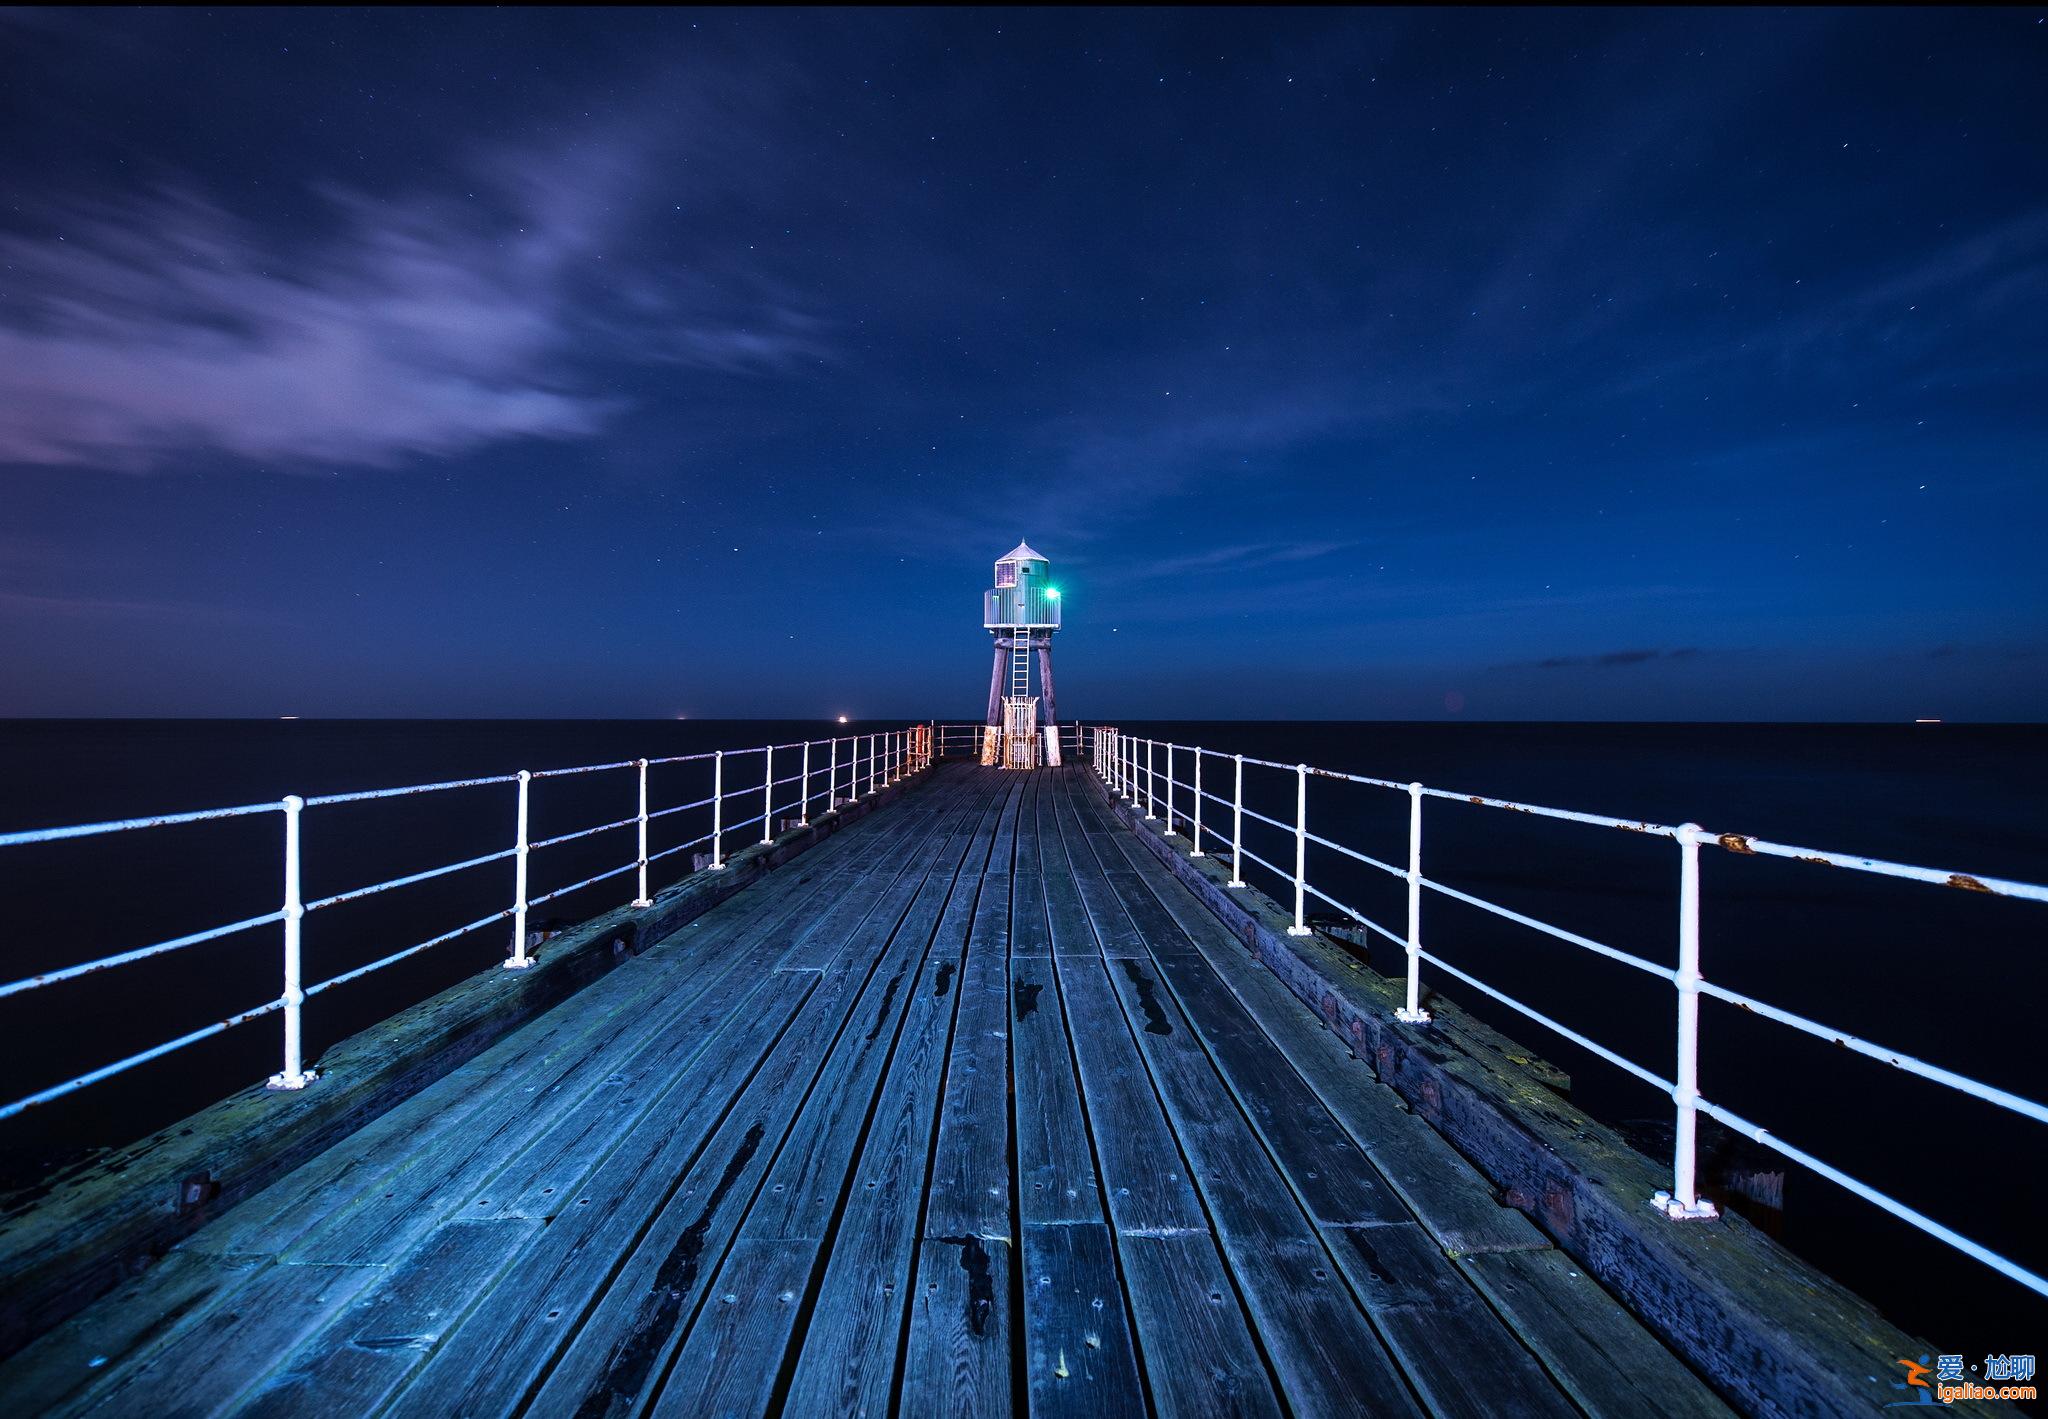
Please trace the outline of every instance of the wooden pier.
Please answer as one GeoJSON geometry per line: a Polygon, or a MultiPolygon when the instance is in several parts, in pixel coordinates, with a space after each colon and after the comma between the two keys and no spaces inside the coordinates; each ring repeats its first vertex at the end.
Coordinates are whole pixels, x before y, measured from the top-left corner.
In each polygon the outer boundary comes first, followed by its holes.
{"type": "Polygon", "coordinates": [[[946,763],[883,811],[850,825],[609,972],[187,1236],[159,1261],[0,1364],[6,1412],[554,1415],[865,1414],[1725,1414],[1712,1391],[1363,1065],[1124,825],[1085,769],[1015,773],[946,763]]]}

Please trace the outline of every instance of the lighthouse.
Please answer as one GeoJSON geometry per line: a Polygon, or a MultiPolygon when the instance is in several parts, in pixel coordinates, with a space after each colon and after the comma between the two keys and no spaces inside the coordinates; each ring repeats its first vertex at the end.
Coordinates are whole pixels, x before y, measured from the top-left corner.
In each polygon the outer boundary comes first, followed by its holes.
{"type": "Polygon", "coordinates": [[[982,762],[1007,768],[1034,768],[1041,762],[1057,766],[1059,753],[1050,639],[1061,623],[1060,590],[1052,583],[1048,559],[1022,541],[994,565],[994,585],[984,594],[984,628],[992,634],[994,649],[982,762]],[[1032,661],[1036,653],[1038,694],[1033,693],[1032,661]]]}

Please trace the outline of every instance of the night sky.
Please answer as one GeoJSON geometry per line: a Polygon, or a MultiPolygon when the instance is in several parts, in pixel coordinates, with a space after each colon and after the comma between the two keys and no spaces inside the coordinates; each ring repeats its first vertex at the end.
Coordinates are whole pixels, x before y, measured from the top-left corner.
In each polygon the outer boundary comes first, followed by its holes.
{"type": "Polygon", "coordinates": [[[2029,719],[2048,709],[2048,26],[2038,8],[1969,12],[239,12],[0,13],[0,715],[978,716],[988,680],[978,601],[994,559],[1024,537],[1052,559],[1069,621],[1055,650],[1065,717],[2029,719]]]}

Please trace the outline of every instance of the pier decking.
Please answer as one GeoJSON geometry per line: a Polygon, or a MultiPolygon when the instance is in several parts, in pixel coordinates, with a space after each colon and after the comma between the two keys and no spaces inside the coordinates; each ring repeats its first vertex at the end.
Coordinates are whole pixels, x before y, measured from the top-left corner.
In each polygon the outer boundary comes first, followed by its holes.
{"type": "Polygon", "coordinates": [[[837,1414],[1723,1414],[1709,1390],[1375,1077],[1109,813],[1100,789],[1080,768],[1019,773],[944,764],[897,804],[847,828],[586,988],[189,1237],[156,1265],[0,1365],[9,1412],[566,1415],[837,1414]]]}

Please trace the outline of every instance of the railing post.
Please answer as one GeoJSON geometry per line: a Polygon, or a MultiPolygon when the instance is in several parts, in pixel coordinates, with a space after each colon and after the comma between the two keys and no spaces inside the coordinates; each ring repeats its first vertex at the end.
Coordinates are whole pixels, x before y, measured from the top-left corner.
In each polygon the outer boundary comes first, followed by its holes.
{"type": "Polygon", "coordinates": [[[1305,765],[1297,764],[1297,818],[1295,834],[1294,923],[1287,929],[1290,936],[1306,936],[1311,934],[1305,923],[1305,874],[1307,769],[1305,765]]]}
{"type": "Polygon", "coordinates": [[[643,758],[638,761],[638,893],[632,904],[635,908],[646,908],[652,905],[648,887],[649,854],[648,849],[648,778],[649,760],[643,758]]]}
{"type": "Polygon", "coordinates": [[[837,792],[837,773],[839,736],[830,740],[829,751],[828,784],[828,812],[836,811],[839,804],[837,792]]]}
{"type": "Polygon", "coordinates": [[[1204,856],[1201,845],[1203,796],[1202,783],[1202,765],[1205,752],[1197,745],[1194,750],[1193,802],[1194,800],[1191,858],[1200,858],[1204,856]]]}
{"type": "Polygon", "coordinates": [[[530,782],[532,778],[530,771],[522,770],[518,773],[517,820],[515,846],[515,890],[513,942],[513,954],[503,965],[505,969],[524,969],[533,964],[527,954],[527,934],[530,782]]]}
{"type": "Polygon", "coordinates": [[[1422,883],[1421,848],[1423,785],[1411,782],[1407,787],[1410,798],[1409,847],[1407,879],[1408,917],[1406,950],[1407,972],[1405,1005],[1396,1011],[1396,1018],[1410,1024],[1427,1024],[1433,1017],[1420,1007],[1419,967],[1421,950],[1420,921],[1422,883]]]}
{"type": "Polygon", "coordinates": [[[1174,799],[1176,778],[1174,768],[1175,746],[1170,740],[1167,745],[1167,808],[1163,836],[1173,836],[1175,820],[1174,799]]]}
{"type": "Polygon", "coordinates": [[[1247,886],[1242,876],[1242,825],[1243,803],[1243,755],[1235,755],[1232,842],[1232,863],[1231,876],[1227,886],[1234,888],[1242,888],[1247,886]]]}
{"type": "Polygon", "coordinates": [[[723,761],[724,751],[715,751],[714,762],[713,826],[711,837],[712,859],[707,870],[722,870],[725,866],[722,854],[722,835],[723,761]]]}
{"type": "Polygon", "coordinates": [[[1146,821],[1156,821],[1156,777],[1153,770],[1154,741],[1147,737],[1145,759],[1145,793],[1146,821]]]}
{"type": "Polygon", "coordinates": [[[1678,964],[1675,981],[1677,991],[1676,1070],[1672,1095],[1676,1108],[1672,1192],[1657,1191],[1651,1204],[1674,1220],[1712,1219],[1719,1215],[1714,1205],[1696,1195],[1697,1077],[1700,929],[1699,825],[1686,822],[1675,832],[1681,855],[1678,964]]]}
{"type": "Polygon", "coordinates": [[[268,1087],[275,1090],[299,1090],[318,1076],[303,1067],[302,1007],[305,996],[302,987],[302,927],[304,912],[301,884],[301,814],[305,805],[301,796],[291,795],[281,799],[284,816],[283,915],[283,1069],[268,1080],[268,1087]]]}
{"type": "Polygon", "coordinates": [[[809,789],[811,746],[811,741],[805,741],[803,747],[801,771],[802,775],[799,826],[809,826],[808,808],[811,795],[809,789]]]}
{"type": "Polygon", "coordinates": [[[774,748],[771,744],[764,749],[763,819],[761,843],[765,845],[773,841],[773,756],[774,748]]]}

